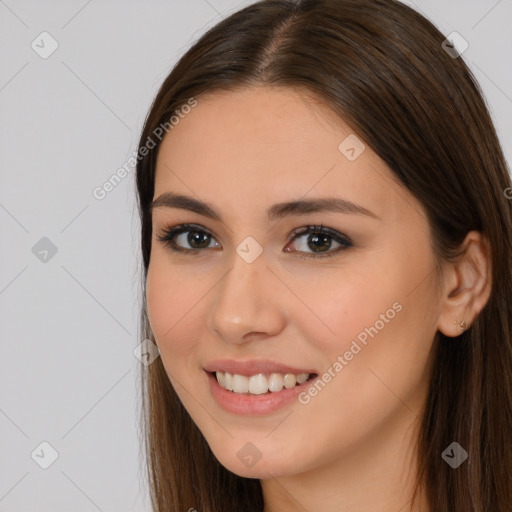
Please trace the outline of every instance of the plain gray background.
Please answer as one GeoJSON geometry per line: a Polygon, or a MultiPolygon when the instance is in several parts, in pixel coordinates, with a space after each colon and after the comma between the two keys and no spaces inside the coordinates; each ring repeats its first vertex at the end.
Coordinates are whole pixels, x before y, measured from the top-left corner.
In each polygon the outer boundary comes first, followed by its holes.
{"type": "MultiPolygon", "coordinates": [[[[142,124],[157,89],[176,61],[200,34],[232,11],[253,2],[229,0],[145,1],[96,0],[50,1],[0,0],[0,130],[1,185],[0,192],[1,259],[0,276],[1,340],[0,385],[0,511],[21,512],[150,511],[137,436],[137,409],[140,361],[132,353],[138,344],[139,286],[139,227],[135,202],[133,171],[102,200],[95,199],[91,191],[105,182],[135,151],[142,124]],[[40,33],[47,31],[58,44],[57,50],[45,59],[38,52],[50,51],[53,41],[40,33]],[[39,466],[51,460],[51,449],[41,443],[49,443],[59,456],[46,470],[39,466]]],[[[447,35],[456,30],[470,43],[463,55],[481,85],[491,109],[509,163],[512,156],[512,0],[419,0],[409,3],[426,15],[447,35]]]]}

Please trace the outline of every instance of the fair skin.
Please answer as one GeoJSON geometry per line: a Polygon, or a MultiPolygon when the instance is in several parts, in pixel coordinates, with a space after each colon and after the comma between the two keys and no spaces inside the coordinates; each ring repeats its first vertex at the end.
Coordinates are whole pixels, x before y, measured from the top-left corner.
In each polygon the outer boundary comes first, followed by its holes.
{"type": "MultiPolygon", "coordinates": [[[[222,221],[183,209],[160,206],[153,210],[153,241],[147,279],[148,314],[162,360],[176,393],[223,466],[240,476],[261,479],[266,511],[395,512],[410,510],[416,457],[415,446],[417,431],[428,388],[431,347],[437,330],[455,338],[461,331],[455,321],[465,320],[468,327],[485,304],[490,292],[490,272],[485,244],[477,232],[469,233],[464,243],[466,254],[456,263],[436,265],[424,209],[369,146],[352,162],[337,147],[353,130],[323,104],[298,90],[265,87],[215,93],[198,98],[198,104],[164,139],[158,153],[154,199],[166,192],[188,195],[210,204],[222,221]],[[325,373],[365,328],[370,327],[397,301],[402,307],[350,362],[307,404],[296,402],[278,411],[258,417],[238,415],[224,410],[211,397],[203,366],[214,359],[270,359],[296,367],[314,367],[325,373]],[[268,220],[266,211],[273,203],[334,196],[356,203],[374,214],[319,212],[268,220]],[[181,223],[197,224],[212,234],[198,256],[173,251],[156,236],[181,223]],[[332,258],[317,256],[306,232],[293,241],[289,235],[297,228],[322,224],[351,239],[352,246],[335,252],[340,245],[333,237],[323,251],[332,253],[332,258]],[[249,235],[258,242],[264,251],[250,264],[237,254],[236,247],[249,235]],[[261,459],[250,468],[243,464],[236,453],[249,441],[261,452],[261,459]]],[[[186,233],[174,239],[181,248],[192,250],[186,233]]],[[[422,494],[412,510],[428,511],[422,494]]]]}

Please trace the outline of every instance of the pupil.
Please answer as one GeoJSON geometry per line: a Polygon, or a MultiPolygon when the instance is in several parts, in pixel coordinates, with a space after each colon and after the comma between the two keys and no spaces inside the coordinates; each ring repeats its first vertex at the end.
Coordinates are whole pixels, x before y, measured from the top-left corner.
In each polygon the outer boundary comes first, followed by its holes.
{"type": "Polygon", "coordinates": [[[320,249],[324,246],[327,246],[324,248],[329,249],[330,245],[329,240],[329,236],[324,234],[314,234],[310,236],[310,241],[314,244],[312,247],[313,251],[318,252],[322,252],[317,250],[317,249],[321,248],[320,249]],[[323,242],[323,244],[321,243],[317,245],[318,242],[323,242]]]}
{"type": "Polygon", "coordinates": [[[210,244],[209,243],[208,239],[209,235],[205,233],[194,232],[190,232],[188,236],[188,242],[189,242],[191,246],[196,247],[198,246],[199,248],[206,247],[210,244]],[[197,246],[196,244],[197,241],[197,246]]]}

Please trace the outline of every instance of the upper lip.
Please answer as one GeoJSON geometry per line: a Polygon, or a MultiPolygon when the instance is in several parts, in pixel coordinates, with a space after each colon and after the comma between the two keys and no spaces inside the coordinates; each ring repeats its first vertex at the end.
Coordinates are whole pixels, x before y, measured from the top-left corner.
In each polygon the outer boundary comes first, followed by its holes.
{"type": "Polygon", "coordinates": [[[285,374],[290,373],[295,375],[304,373],[311,374],[318,373],[314,370],[306,368],[299,368],[286,365],[269,360],[259,359],[240,360],[226,359],[222,359],[213,361],[204,366],[204,370],[208,372],[214,372],[219,371],[246,376],[252,376],[260,373],[263,374],[276,373],[285,374]]]}

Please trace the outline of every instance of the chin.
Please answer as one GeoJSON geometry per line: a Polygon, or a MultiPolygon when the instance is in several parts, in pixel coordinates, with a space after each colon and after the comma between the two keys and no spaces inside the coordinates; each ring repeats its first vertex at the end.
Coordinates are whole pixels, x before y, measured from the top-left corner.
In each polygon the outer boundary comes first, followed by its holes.
{"type": "Polygon", "coordinates": [[[235,456],[223,457],[219,457],[215,454],[221,465],[231,472],[241,477],[257,479],[267,479],[275,477],[286,477],[297,473],[297,465],[291,460],[283,460],[282,457],[277,460],[273,457],[266,457],[262,454],[260,459],[254,450],[254,458],[251,459],[250,448],[245,448],[245,451],[239,451],[235,456]]]}

